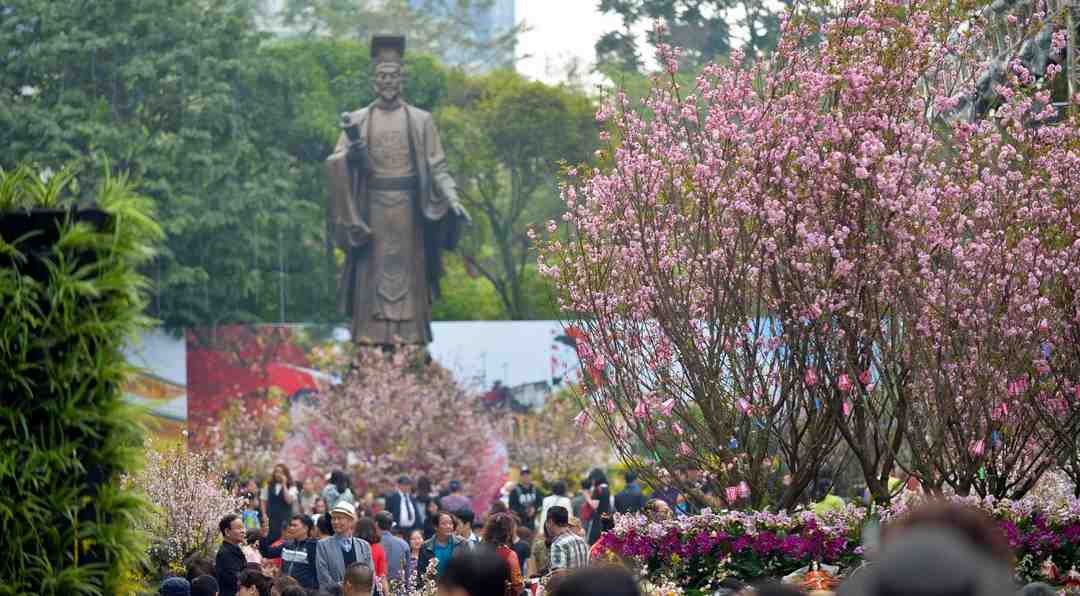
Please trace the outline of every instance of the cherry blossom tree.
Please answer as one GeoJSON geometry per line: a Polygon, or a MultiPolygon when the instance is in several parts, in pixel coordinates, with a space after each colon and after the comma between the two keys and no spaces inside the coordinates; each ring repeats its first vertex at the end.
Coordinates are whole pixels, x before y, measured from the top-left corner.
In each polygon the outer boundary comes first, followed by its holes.
{"type": "Polygon", "coordinates": [[[596,426],[585,420],[580,421],[574,420],[581,411],[574,394],[576,389],[570,387],[547,396],[543,407],[540,411],[513,417],[504,417],[501,421],[504,427],[503,435],[509,437],[508,443],[510,460],[519,465],[524,464],[548,482],[584,477],[592,467],[605,467],[614,461],[614,454],[607,439],[596,426]]]}
{"type": "Polygon", "coordinates": [[[643,475],[659,480],[658,467],[691,495],[706,500],[674,472],[689,465],[753,505],[792,506],[841,439],[851,450],[876,501],[889,501],[888,479],[897,462],[931,487],[1004,496],[1022,494],[1061,453],[1063,439],[1040,421],[1052,404],[1064,420],[1076,416],[1078,376],[1068,341],[1076,337],[1080,250],[1080,163],[1080,121],[1074,112],[1059,122],[1048,90],[1060,68],[1034,73],[1015,59],[998,91],[1003,100],[991,118],[971,122],[953,117],[960,96],[975,83],[957,76],[956,61],[979,61],[980,15],[935,1],[853,0],[844,3],[838,17],[819,24],[795,11],[786,16],[778,50],[766,61],[707,66],[691,90],[677,84],[678,49],[658,47],[665,70],[639,110],[620,94],[598,112],[598,119],[612,127],[604,168],[572,173],[564,188],[567,236],[552,221],[539,265],[561,288],[564,309],[581,314],[579,352],[590,374],[587,412],[643,475]]]}
{"type": "Polygon", "coordinates": [[[400,348],[389,354],[370,349],[358,349],[352,368],[340,385],[333,386],[312,400],[312,405],[296,404],[291,411],[293,432],[284,447],[280,458],[292,469],[302,472],[309,466],[322,470],[342,469],[352,473],[361,489],[379,489],[392,486],[399,474],[426,475],[435,483],[457,479],[470,489],[475,479],[490,466],[506,462],[495,457],[490,445],[498,439],[486,418],[477,411],[478,400],[458,383],[450,372],[434,363],[427,363],[423,353],[409,348],[400,348]]]}
{"type": "MultiPolygon", "coordinates": [[[[909,427],[911,462],[928,486],[944,483],[958,493],[1017,498],[1030,490],[1044,473],[1075,446],[1075,435],[1053,431],[1054,424],[1075,429],[1080,417],[1075,339],[1080,322],[1076,292],[1080,270],[1080,208],[1073,198],[1080,183],[1075,167],[1080,159],[1080,121],[1075,113],[1054,125],[1060,115],[1049,99],[1061,67],[1053,64],[1037,74],[1017,58],[1009,62],[1009,71],[998,91],[1004,99],[991,118],[973,122],[956,122],[937,144],[937,156],[921,167],[924,180],[915,190],[926,194],[922,226],[914,228],[910,237],[919,265],[914,271],[916,292],[903,317],[916,336],[909,342],[917,367],[910,379],[910,395],[924,424],[909,427]]],[[[1058,31],[1052,42],[1053,54],[1063,55],[1065,31],[1058,31]]],[[[946,109],[953,99],[939,96],[937,104],[946,109]]]]}
{"type": "Polygon", "coordinates": [[[227,405],[208,426],[197,426],[192,442],[219,465],[246,478],[269,474],[278,461],[291,427],[289,411],[285,406],[285,397],[278,391],[271,389],[264,401],[234,400],[227,405]]]}
{"type": "Polygon", "coordinates": [[[195,554],[213,556],[213,549],[219,538],[219,522],[223,516],[239,510],[243,500],[227,492],[222,481],[222,469],[204,454],[188,449],[185,444],[150,443],[145,453],[146,465],[139,473],[128,479],[132,486],[143,492],[156,509],[155,515],[147,516],[143,529],[150,538],[149,557],[156,577],[168,572],[182,572],[185,559],[195,554]]]}

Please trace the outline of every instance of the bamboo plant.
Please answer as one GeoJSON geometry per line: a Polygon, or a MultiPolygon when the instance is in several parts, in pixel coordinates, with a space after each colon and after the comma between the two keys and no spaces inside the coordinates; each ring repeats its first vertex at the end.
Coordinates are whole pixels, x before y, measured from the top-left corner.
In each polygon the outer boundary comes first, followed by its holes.
{"type": "Polygon", "coordinates": [[[144,558],[145,542],[136,522],[148,513],[146,501],[120,481],[138,467],[143,432],[122,397],[122,383],[130,370],[120,350],[135,332],[151,323],[143,314],[148,284],[137,268],[151,258],[163,234],[151,215],[149,199],[139,196],[126,176],[106,175],[92,196],[93,208],[79,207],[74,174],[67,170],[45,177],[27,167],[0,172],[0,579],[0,594],[110,595],[126,593],[125,580],[144,558]],[[46,223],[13,239],[10,232],[36,213],[53,216],[33,220],[46,223]]]}

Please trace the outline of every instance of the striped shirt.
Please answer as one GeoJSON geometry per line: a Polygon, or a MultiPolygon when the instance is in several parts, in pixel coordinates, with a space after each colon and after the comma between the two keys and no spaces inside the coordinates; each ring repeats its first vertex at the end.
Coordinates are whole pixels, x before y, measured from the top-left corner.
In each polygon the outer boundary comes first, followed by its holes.
{"type": "Polygon", "coordinates": [[[588,562],[589,547],[584,540],[572,531],[566,531],[555,539],[550,548],[549,554],[550,570],[570,569],[587,566],[588,562]]]}

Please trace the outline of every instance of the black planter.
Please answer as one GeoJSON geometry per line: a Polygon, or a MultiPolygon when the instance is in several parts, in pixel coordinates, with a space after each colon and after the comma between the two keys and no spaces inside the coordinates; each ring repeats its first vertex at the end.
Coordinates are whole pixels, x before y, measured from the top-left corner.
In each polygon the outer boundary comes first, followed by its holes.
{"type": "MultiPolygon", "coordinates": [[[[40,209],[0,212],[0,239],[9,244],[14,244],[26,260],[21,262],[6,255],[0,255],[0,268],[15,267],[20,273],[38,281],[44,282],[48,281],[48,269],[45,265],[61,235],[61,229],[69,217],[73,223],[80,222],[88,223],[96,231],[103,231],[109,220],[109,213],[96,208],[80,208],[78,209],[40,209]]],[[[88,264],[96,258],[92,253],[73,254],[79,265],[88,264]]]]}

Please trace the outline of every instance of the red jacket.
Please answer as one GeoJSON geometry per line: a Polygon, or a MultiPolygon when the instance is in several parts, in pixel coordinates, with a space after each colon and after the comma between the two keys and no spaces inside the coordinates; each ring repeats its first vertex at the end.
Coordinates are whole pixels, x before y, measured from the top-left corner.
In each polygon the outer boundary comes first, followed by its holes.
{"type": "Polygon", "coordinates": [[[511,581],[511,590],[508,596],[518,596],[522,591],[524,586],[519,559],[514,551],[510,548],[504,545],[497,546],[496,552],[507,564],[509,568],[511,581]]]}

